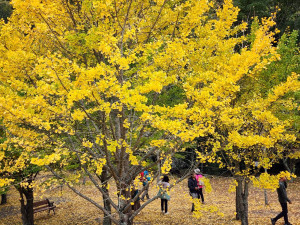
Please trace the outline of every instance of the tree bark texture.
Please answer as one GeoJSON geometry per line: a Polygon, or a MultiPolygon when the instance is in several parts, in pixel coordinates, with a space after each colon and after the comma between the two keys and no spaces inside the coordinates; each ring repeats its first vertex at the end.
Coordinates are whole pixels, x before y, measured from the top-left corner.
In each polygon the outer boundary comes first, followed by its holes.
{"type": "Polygon", "coordinates": [[[33,206],[33,189],[28,187],[20,187],[21,186],[17,187],[18,192],[19,190],[21,206],[22,222],[23,225],[34,225],[34,221],[33,206]]]}
{"type": "Polygon", "coordinates": [[[236,188],[236,218],[237,220],[241,220],[241,224],[244,225],[248,225],[248,204],[249,186],[249,181],[246,179],[241,178],[237,178],[238,185],[236,188]]]}
{"type": "MultiPolygon", "coordinates": [[[[133,224],[133,220],[128,219],[130,218],[132,214],[132,210],[130,206],[127,210],[121,210],[120,215],[120,224],[123,225],[129,225],[133,224]]],[[[126,199],[120,199],[120,208],[123,209],[128,205],[128,200],[125,200],[131,198],[131,194],[130,190],[126,190],[126,187],[123,187],[121,193],[125,198],[126,199]]]]}

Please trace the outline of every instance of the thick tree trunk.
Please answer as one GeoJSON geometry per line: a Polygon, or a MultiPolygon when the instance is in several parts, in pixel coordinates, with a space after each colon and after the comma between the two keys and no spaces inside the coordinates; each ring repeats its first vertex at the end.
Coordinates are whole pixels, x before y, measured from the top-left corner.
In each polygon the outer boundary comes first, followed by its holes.
{"type": "Polygon", "coordinates": [[[133,223],[134,222],[129,220],[130,216],[131,215],[125,214],[124,213],[121,217],[120,225],[132,225],[133,223]]]}
{"type": "Polygon", "coordinates": [[[22,220],[22,224],[25,225],[34,225],[34,221],[33,206],[33,189],[28,187],[25,188],[20,186],[16,188],[19,191],[20,195],[21,208],[22,220]],[[25,201],[26,198],[26,203],[25,201]]]}
{"type": "Polygon", "coordinates": [[[237,220],[241,220],[241,224],[244,225],[248,225],[248,204],[249,186],[249,181],[246,179],[241,178],[237,178],[238,185],[236,188],[236,218],[237,220]]]}
{"type": "Polygon", "coordinates": [[[242,184],[241,186],[239,179],[238,181],[238,186],[236,188],[236,220],[241,220],[241,214],[242,204],[241,206],[242,202],[242,184]]]}
{"type": "MultiPolygon", "coordinates": [[[[125,182],[121,183],[120,184],[120,188],[122,197],[120,199],[120,210],[121,208],[120,215],[120,224],[123,225],[132,225],[133,223],[133,218],[131,218],[132,214],[133,214],[132,207],[127,207],[129,203],[131,198],[133,197],[131,189],[132,181],[129,174],[124,173],[123,175],[125,182]]],[[[126,154],[124,162],[124,170],[122,171],[129,171],[129,158],[128,154],[126,154]]]]}
{"type": "MultiPolygon", "coordinates": [[[[111,213],[111,205],[108,199],[105,199],[103,195],[103,201],[105,210],[106,210],[111,213]]],[[[103,225],[111,225],[112,223],[110,216],[111,215],[104,215],[103,221],[103,225]]],[[[104,189],[104,190],[108,196],[109,193],[107,189],[104,189]]]]}
{"type": "MultiPolygon", "coordinates": [[[[117,189],[119,193],[118,199],[119,213],[120,220],[119,223],[121,225],[129,225],[133,224],[132,211],[131,207],[128,207],[131,197],[131,192],[130,188],[132,180],[135,178],[131,176],[133,175],[128,173],[130,170],[130,166],[129,155],[126,151],[126,147],[122,146],[117,148],[115,156],[117,162],[117,172],[120,179],[118,180],[117,189]]],[[[124,140],[128,139],[126,138],[127,128],[124,127],[125,116],[124,110],[124,106],[121,111],[117,110],[113,110],[111,114],[112,119],[114,122],[114,127],[115,137],[117,141],[124,140]]],[[[123,70],[120,70],[119,83],[123,83],[123,70]]],[[[116,103],[118,100],[116,98],[116,103]]]]}
{"type": "MultiPolygon", "coordinates": [[[[131,225],[133,224],[133,220],[129,220],[130,217],[131,219],[132,213],[132,209],[130,206],[126,211],[122,211],[120,214],[120,224],[123,225],[131,225]]],[[[129,190],[125,187],[122,188],[123,191],[121,192],[123,197],[125,197],[126,198],[124,199],[122,198],[121,197],[120,204],[120,208],[123,209],[128,205],[128,200],[125,200],[127,199],[131,199],[131,194],[130,190],[129,190]]]]}
{"type": "Polygon", "coordinates": [[[7,202],[7,194],[1,194],[1,205],[8,203],[7,202]]]}

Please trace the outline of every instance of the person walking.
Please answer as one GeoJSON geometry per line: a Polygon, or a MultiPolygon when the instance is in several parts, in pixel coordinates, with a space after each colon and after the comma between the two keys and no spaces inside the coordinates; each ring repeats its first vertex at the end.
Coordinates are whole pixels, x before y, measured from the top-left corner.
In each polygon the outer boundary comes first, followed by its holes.
{"type": "Polygon", "coordinates": [[[143,173],[143,176],[141,176],[141,180],[143,185],[143,188],[145,188],[143,193],[141,197],[141,202],[142,200],[143,202],[146,195],[147,199],[150,199],[148,192],[149,194],[149,187],[148,183],[151,179],[147,170],[146,169],[143,173]]]}
{"type": "Polygon", "coordinates": [[[169,181],[169,177],[166,175],[165,175],[162,180],[158,183],[160,187],[158,195],[161,200],[161,209],[162,213],[167,214],[169,214],[168,209],[168,202],[170,199],[170,195],[168,193],[168,189],[170,185],[169,181]]]}
{"type": "Polygon", "coordinates": [[[203,204],[204,202],[204,197],[203,193],[204,183],[202,180],[204,177],[201,172],[200,169],[196,168],[198,169],[195,169],[194,171],[196,174],[196,178],[198,186],[198,191],[199,197],[197,198],[200,198],[200,196],[203,204]]]}
{"type": "Polygon", "coordinates": [[[276,221],[282,217],[284,217],[285,224],[283,225],[291,225],[288,220],[288,211],[287,202],[292,203],[290,199],[287,197],[287,193],[286,188],[287,188],[287,184],[286,182],[287,178],[284,176],[279,179],[279,188],[277,188],[278,199],[280,203],[282,208],[282,212],[279,213],[275,218],[271,218],[271,221],[272,225],[275,225],[276,221]]]}
{"type": "MultiPolygon", "coordinates": [[[[194,171],[192,175],[188,180],[188,186],[190,194],[191,195],[193,199],[198,198],[199,200],[198,183],[196,178],[196,174],[194,171]]],[[[191,211],[193,212],[195,210],[194,203],[192,203],[192,209],[191,211]]]]}

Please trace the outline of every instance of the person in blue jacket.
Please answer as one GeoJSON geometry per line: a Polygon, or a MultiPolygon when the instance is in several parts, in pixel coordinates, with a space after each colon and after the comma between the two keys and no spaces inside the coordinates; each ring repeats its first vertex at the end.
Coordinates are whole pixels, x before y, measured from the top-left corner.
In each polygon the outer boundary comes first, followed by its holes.
{"type": "Polygon", "coordinates": [[[147,185],[148,183],[151,179],[147,170],[146,169],[143,173],[143,177],[141,174],[141,180],[143,184],[143,187],[145,187],[145,189],[141,197],[141,202],[142,200],[143,202],[146,195],[147,199],[150,199],[149,194],[149,185],[147,185]]]}

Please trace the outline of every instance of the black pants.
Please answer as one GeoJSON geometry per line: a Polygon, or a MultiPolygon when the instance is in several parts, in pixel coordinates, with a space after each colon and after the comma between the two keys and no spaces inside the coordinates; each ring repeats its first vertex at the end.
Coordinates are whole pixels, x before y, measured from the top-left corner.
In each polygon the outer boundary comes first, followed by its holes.
{"type": "Polygon", "coordinates": [[[202,188],[199,188],[198,192],[199,196],[198,198],[200,199],[201,196],[202,204],[204,202],[204,198],[202,188]]]}
{"type": "Polygon", "coordinates": [[[287,203],[280,203],[282,208],[282,212],[280,213],[274,218],[275,222],[282,217],[284,217],[285,224],[289,224],[288,219],[288,212],[287,203]]]}
{"type": "Polygon", "coordinates": [[[161,209],[162,213],[164,210],[166,214],[168,211],[168,200],[164,199],[161,199],[161,209]]]}

